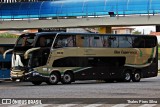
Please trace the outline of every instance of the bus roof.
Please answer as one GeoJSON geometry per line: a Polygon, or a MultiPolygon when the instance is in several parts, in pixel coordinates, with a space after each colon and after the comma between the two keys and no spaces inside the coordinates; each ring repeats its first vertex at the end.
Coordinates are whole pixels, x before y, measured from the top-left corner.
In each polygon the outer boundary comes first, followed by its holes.
{"type": "Polygon", "coordinates": [[[55,34],[53,35],[59,34],[66,35],[70,34],[71,35],[99,35],[104,36],[102,35],[113,36],[128,36],[141,37],[145,37],[143,36],[147,37],[145,36],[150,37],[155,37],[156,39],[156,35],[142,35],[128,34],[106,34],[92,33],[78,33],[64,32],[39,32],[35,33],[30,33],[22,34],[21,36],[33,35],[36,36],[45,36],[47,33],[47,35],[51,35],[55,34]]]}
{"type": "Polygon", "coordinates": [[[148,36],[157,37],[154,35],[142,35],[128,34],[105,34],[91,33],[77,33],[63,32],[36,32],[38,33],[34,33],[38,36],[39,36],[47,34],[51,35],[52,34],[56,34],[69,35],[67,34],[74,35],[101,35],[104,36],[102,35],[115,36],[148,36]]]}

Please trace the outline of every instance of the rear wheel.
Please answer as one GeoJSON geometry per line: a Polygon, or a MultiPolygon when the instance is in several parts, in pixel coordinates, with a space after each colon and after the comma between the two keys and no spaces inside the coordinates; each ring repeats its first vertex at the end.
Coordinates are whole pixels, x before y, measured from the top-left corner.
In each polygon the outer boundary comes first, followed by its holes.
{"type": "Polygon", "coordinates": [[[61,77],[57,74],[59,73],[52,73],[49,78],[49,81],[46,83],[50,85],[55,85],[59,82],[60,78],[61,77]]]}
{"type": "Polygon", "coordinates": [[[127,70],[127,71],[124,72],[124,76],[123,81],[126,82],[130,82],[131,80],[131,76],[132,78],[131,73],[131,72],[127,70]]]}
{"type": "Polygon", "coordinates": [[[71,84],[71,83],[73,79],[73,74],[69,72],[64,74],[62,80],[60,81],[64,84],[71,84]]]}
{"type": "Polygon", "coordinates": [[[139,82],[141,80],[141,76],[140,72],[135,72],[132,76],[132,81],[135,82],[139,82]]]}
{"type": "Polygon", "coordinates": [[[43,82],[39,81],[32,81],[32,84],[37,85],[39,85],[43,82]]]}

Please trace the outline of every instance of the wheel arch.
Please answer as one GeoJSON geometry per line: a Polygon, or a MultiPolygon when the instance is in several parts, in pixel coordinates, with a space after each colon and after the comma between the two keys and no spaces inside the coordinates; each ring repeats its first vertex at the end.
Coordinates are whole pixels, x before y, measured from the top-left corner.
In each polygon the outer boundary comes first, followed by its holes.
{"type": "Polygon", "coordinates": [[[50,75],[54,73],[57,73],[61,78],[61,74],[59,70],[52,70],[50,73],[50,75]]]}
{"type": "Polygon", "coordinates": [[[138,69],[138,68],[134,70],[133,73],[133,74],[137,72],[140,72],[141,78],[143,76],[142,69],[138,69]]]}

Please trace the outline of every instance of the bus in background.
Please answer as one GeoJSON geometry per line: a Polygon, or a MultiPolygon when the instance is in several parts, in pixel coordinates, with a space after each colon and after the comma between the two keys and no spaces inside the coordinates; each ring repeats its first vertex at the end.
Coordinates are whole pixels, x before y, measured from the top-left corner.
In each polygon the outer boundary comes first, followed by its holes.
{"type": "Polygon", "coordinates": [[[64,84],[69,84],[77,80],[103,80],[107,82],[110,81],[123,81],[130,82],[131,80],[134,82],[139,82],[143,78],[155,77],[158,73],[158,61],[157,40],[156,36],[138,35],[122,35],[100,34],[78,33],[57,33],[53,41],[52,47],[50,49],[50,53],[46,56],[40,55],[41,49],[34,51],[34,47],[25,52],[25,58],[29,60],[30,65],[32,65],[32,68],[28,74],[26,74],[24,78],[28,81],[30,81],[35,85],[39,85],[43,82],[46,82],[48,84],[56,84],[61,81],[64,84]],[[44,59],[45,61],[41,65],[36,63],[42,62],[39,59],[44,59]],[[32,50],[32,56],[30,56],[30,50],[32,50]]]}
{"type": "Polygon", "coordinates": [[[6,58],[4,60],[3,55],[3,54],[5,51],[14,47],[14,44],[0,44],[0,80],[4,80],[8,79],[6,80],[10,79],[10,75],[11,63],[11,59],[12,53],[7,54],[6,58]]]}
{"type": "Polygon", "coordinates": [[[50,53],[50,48],[52,44],[53,40],[53,39],[57,33],[49,33],[51,34],[46,33],[40,34],[42,33],[28,33],[20,35],[15,44],[14,48],[7,50],[3,55],[4,59],[5,58],[8,52],[12,52],[12,62],[11,75],[11,79],[14,81],[18,79],[21,81],[22,80],[25,73],[26,73],[33,67],[41,66],[47,59],[44,58],[45,57],[50,53]],[[26,51],[30,53],[29,56],[32,57],[32,52],[33,50],[35,51],[40,49],[41,50],[38,54],[34,56],[36,58],[32,58],[29,60],[24,58],[24,55],[26,51]],[[30,64],[31,60],[35,59],[34,60],[35,63],[32,65],[30,64]],[[29,50],[31,47],[33,49],[31,50],[29,50]],[[43,59],[40,58],[42,58],[43,56],[43,59]],[[27,51],[28,49],[29,51],[27,51]],[[38,56],[39,55],[41,56],[38,56]]]}

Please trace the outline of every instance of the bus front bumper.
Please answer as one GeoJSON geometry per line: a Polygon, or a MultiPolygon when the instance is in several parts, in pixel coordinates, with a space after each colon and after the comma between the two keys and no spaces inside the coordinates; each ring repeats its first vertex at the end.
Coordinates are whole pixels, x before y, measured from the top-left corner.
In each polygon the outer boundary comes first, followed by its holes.
{"type": "Polygon", "coordinates": [[[24,81],[32,82],[33,81],[40,81],[44,82],[48,81],[49,78],[44,76],[43,76],[37,72],[36,71],[32,71],[30,72],[25,74],[24,77],[24,81]]]}
{"type": "Polygon", "coordinates": [[[11,71],[11,77],[12,81],[14,79],[21,79],[22,80],[24,75],[24,71],[20,71],[16,72],[17,71],[11,71]]]}

